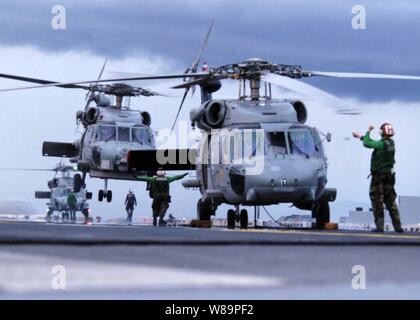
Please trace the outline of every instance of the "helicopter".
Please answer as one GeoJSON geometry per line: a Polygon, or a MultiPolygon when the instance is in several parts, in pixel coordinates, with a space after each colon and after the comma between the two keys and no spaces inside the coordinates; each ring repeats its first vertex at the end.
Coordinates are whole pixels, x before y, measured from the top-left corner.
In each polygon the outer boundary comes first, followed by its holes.
{"type": "MultiPolygon", "coordinates": [[[[54,177],[48,181],[47,185],[50,190],[48,191],[35,191],[35,199],[48,199],[47,208],[46,221],[50,222],[55,211],[62,213],[62,221],[69,218],[68,214],[69,212],[67,202],[67,197],[73,188],[73,179],[74,175],[77,171],[74,166],[65,164],[61,161],[53,169],[35,168],[2,168],[0,170],[17,171],[40,171],[55,172],[54,177]],[[61,174],[57,176],[59,172],[61,174]]],[[[77,200],[76,211],[79,211],[84,215],[86,223],[88,221],[90,209],[87,200],[92,199],[92,193],[86,191],[85,186],[75,193],[75,195],[77,200]]],[[[70,217],[73,222],[76,217],[70,217]]]]}
{"type": "MultiPolygon", "coordinates": [[[[197,204],[197,215],[199,220],[209,220],[215,213],[218,206],[224,202],[235,207],[227,212],[227,228],[234,228],[239,221],[241,228],[248,228],[248,213],[246,209],[240,210],[240,206],[260,206],[290,203],[299,209],[312,211],[313,227],[322,228],[330,221],[330,202],[336,201],[337,189],[327,187],[327,174],[328,162],[323,146],[324,140],[331,141],[331,134],[325,134],[316,128],[306,124],[308,112],[304,102],[294,99],[273,99],[272,94],[272,84],[309,96],[318,89],[295,79],[317,76],[344,78],[368,78],[420,80],[419,76],[334,72],[308,71],[297,65],[276,64],[257,58],[251,58],[240,63],[230,64],[211,69],[204,63],[202,72],[209,72],[208,76],[192,77],[187,81],[172,88],[185,89],[186,94],[191,87],[199,85],[201,89],[201,105],[189,111],[192,128],[197,127],[203,132],[196,156],[196,177],[182,181],[185,188],[198,188],[202,195],[197,204]],[[212,94],[221,88],[223,79],[232,79],[239,81],[238,99],[213,99],[212,94]],[[259,172],[253,170],[259,162],[259,172]],[[255,153],[258,148],[260,157],[255,153]]],[[[348,108],[343,114],[356,114],[348,108]]]]}
{"type": "MultiPolygon", "coordinates": [[[[33,86],[0,90],[4,91],[48,87],[57,87],[69,89],[79,89],[88,90],[85,108],[76,113],[76,125],[83,124],[84,130],[81,137],[72,143],[45,141],[42,147],[42,156],[69,158],[70,162],[75,164],[80,172],[73,175],[73,188],[75,192],[79,192],[84,188],[87,174],[92,178],[99,178],[104,180],[104,189],[98,190],[98,200],[112,202],[112,191],[108,189],[108,179],[125,180],[136,180],[135,175],[127,169],[127,156],[129,150],[150,150],[152,156],[155,149],[154,133],[151,128],[151,117],[148,112],[135,110],[123,105],[123,98],[143,96],[147,97],[161,95],[150,90],[132,86],[118,81],[131,80],[152,79],[156,77],[136,77],[109,79],[101,79],[107,61],[106,59],[96,80],[85,81],[81,83],[60,83],[48,80],[0,73],[0,77],[16,80],[37,83],[37,86],[33,86]],[[115,96],[115,105],[111,101],[110,96],[115,96]],[[110,84],[100,84],[103,82],[115,82],[110,84]]],[[[184,74],[171,76],[166,75],[162,78],[183,78],[184,74]]],[[[142,171],[137,174],[149,174],[151,173],[142,171]]]]}
{"type": "MultiPolygon", "coordinates": [[[[307,98],[323,99],[327,98],[329,104],[335,104],[337,114],[350,115],[359,115],[359,111],[351,107],[339,105],[342,101],[336,97],[297,79],[315,77],[420,80],[420,76],[367,73],[311,71],[303,69],[301,65],[277,64],[258,58],[253,58],[237,63],[211,68],[204,62],[201,72],[197,72],[200,59],[205,48],[214,22],[213,20],[210,25],[203,45],[191,68],[186,69],[183,83],[171,88],[185,90],[172,126],[173,130],[190,88],[194,94],[196,86],[200,87],[201,105],[189,111],[192,129],[198,127],[201,132],[201,139],[198,143],[198,148],[188,150],[188,155],[183,154],[184,164],[183,169],[195,169],[197,175],[193,178],[185,179],[182,184],[186,188],[199,189],[202,196],[197,203],[197,216],[199,220],[209,221],[221,203],[235,206],[227,212],[227,228],[235,228],[238,222],[243,229],[248,227],[248,211],[239,206],[255,206],[255,213],[260,206],[290,203],[299,209],[312,211],[312,227],[322,229],[330,220],[330,202],[336,201],[337,189],[327,187],[327,174],[328,162],[323,146],[324,141],[331,141],[331,133],[325,134],[318,129],[306,124],[308,117],[308,111],[302,99],[275,99],[272,95],[272,84],[307,98]],[[213,94],[221,88],[224,78],[239,81],[238,97],[234,99],[213,99],[213,94]]],[[[150,162],[144,163],[144,154],[140,151],[130,151],[129,170],[137,170],[150,168],[150,162]]],[[[156,160],[160,156],[156,152],[156,160]]]]}

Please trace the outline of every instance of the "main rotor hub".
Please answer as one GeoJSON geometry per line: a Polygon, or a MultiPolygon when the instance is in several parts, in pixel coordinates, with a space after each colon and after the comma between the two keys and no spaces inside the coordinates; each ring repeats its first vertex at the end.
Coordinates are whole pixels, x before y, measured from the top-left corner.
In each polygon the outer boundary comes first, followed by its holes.
{"type": "Polygon", "coordinates": [[[222,75],[235,79],[256,80],[260,80],[265,74],[272,73],[280,75],[287,76],[293,78],[300,78],[308,75],[302,68],[302,67],[298,65],[294,65],[274,64],[259,58],[253,58],[246,60],[241,63],[222,66],[218,68],[212,69],[211,71],[215,76],[222,75]]]}
{"type": "Polygon", "coordinates": [[[242,63],[226,65],[210,70],[214,78],[225,78],[225,77],[242,81],[241,82],[239,92],[239,96],[242,100],[246,98],[246,92],[245,83],[249,80],[250,96],[251,100],[259,100],[260,98],[271,99],[271,88],[270,84],[264,86],[265,91],[264,96],[260,96],[261,80],[267,74],[271,73],[292,78],[299,78],[310,75],[305,71],[303,71],[302,67],[298,65],[294,65],[274,64],[259,58],[252,58],[242,62],[242,63]]]}

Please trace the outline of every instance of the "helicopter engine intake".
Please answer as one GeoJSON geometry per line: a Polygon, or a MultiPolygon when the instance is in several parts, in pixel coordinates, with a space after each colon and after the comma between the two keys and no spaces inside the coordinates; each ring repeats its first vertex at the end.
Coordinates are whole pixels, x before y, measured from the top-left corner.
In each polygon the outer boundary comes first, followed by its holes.
{"type": "Polygon", "coordinates": [[[147,126],[150,126],[151,124],[151,116],[148,112],[144,111],[142,113],[141,111],[142,120],[143,124],[147,126]]]}
{"type": "Polygon", "coordinates": [[[298,100],[296,101],[291,102],[296,112],[297,121],[301,123],[305,123],[307,119],[307,111],[306,107],[304,103],[298,100]]]}
{"type": "Polygon", "coordinates": [[[56,188],[57,186],[57,179],[55,178],[53,179],[48,181],[47,186],[48,184],[48,188],[53,189],[51,188],[56,188]]]}
{"type": "Polygon", "coordinates": [[[209,127],[214,128],[220,128],[224,121],[226,113],[226,109],[225,102],[223,101],[213,100],[215,101],[211,101],[204,107],[203,118],[204,116],[204,121],[209,127]]]}
{"type": "Polygon", "coordinates": [[[91,124],[95,123],[98,117],[99,113],[99,109],[95,107],[89,107],[83,114],[83,119],[86,123],[91,124]]]}

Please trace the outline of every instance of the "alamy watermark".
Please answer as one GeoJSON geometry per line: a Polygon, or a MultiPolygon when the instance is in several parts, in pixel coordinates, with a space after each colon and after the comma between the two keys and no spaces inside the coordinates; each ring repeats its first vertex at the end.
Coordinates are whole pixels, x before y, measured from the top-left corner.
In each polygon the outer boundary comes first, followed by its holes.
{"type": "Polygon", "coordinates": [[[67,25],[66,24],[66,10],[64,6],[60,5],[54,5],[51,10],[51,14],[53,15],[51,22],[51,27],[55,30],[66,30],[67,25]]]}
{"type": "Polygon", "coordinates": [[[354,290],[358,290],[362,289],[362,290],[366,289],[366,268],[362,265],[354,265],[352,268],[352,274],[354,275],[351,282],[352,287],[354,290]]]}
{"type": "Polygon", "coordinates": [[[60,265],[54,265],[51,270],[52,275],[51,284],[52,289],[57,290],[64,290],[67,288],[66,277],[66,270],[64,266],[60,265]]]}
{"type": "Polygon", "coordinates": [[[354,5],[352,8],[352,14],[354,15],[351,21],[351,27],[352,25],[353,30],[365,30],[366,28],[366,8],[362,5],[354,5]]]}
{"type": "MultiPolygon", "coordinates": [[[[244,174],[249,175],[258,175],[262,173],[264,169],[265,151],[264,143],[265,137],[264,129],[213,129],[207,134],[202,135],[200,140],[198,149],[180,149],[184,151],[179,152],[166,146],[160,149],[156,154],[156,160],[160,165],[196,163],[212,165],[241,165],[245,170],[244,174]]],[[[160,131],[157,141],[169,141],[170,139],[167,132],[161,133],[160,131]]]]}

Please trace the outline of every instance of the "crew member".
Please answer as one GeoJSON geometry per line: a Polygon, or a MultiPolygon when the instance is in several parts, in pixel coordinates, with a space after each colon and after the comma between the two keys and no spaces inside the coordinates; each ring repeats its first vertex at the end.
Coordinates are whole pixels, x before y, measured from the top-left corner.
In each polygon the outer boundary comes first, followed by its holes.
{"type": "Polygon", "coordinates": [[[371,201],[376,227],[373,232],[384,232],[384,203],[390,214],[395,231],[400,233],[404,231],[401,226],[400,216],[396,201],[397,196],[394,188],[395,184],[395,174],[393,169],[395,161],[395,144],[392,138],[394,135],[394,129],[390,123],[383,123],[380,129],[381,140],[377,141],[371,139],[370,134],[374,127],[370,125],[367,132],[363,137],[360,133],[353,132],[353,136],[361,140],[366,148],[374,149],[371,158],[371,180],[369,193],[371,201]]]}
{"type": "Polygon", "coordinates": [[[73,190],[71,190],[67,197],[67,203],[69,208],[70,218],[70,219],[72,222],[76,221],[76,211],[77,199],[75,194],[73,190]]]}
{"type": "Polygon", "coordinates": [[[155,227],[158,223],[157,218],[159,218],[159,226],[166,226],[167,223],[164,219],[167,210],[171,201],[170,193],[169,188],[169,184],[173,182],[181,179],[185,177],[188,173],[182,175],[174,176],[166,176],[165,171],[159,169],[154,177],[142,176],[138,176],[137,179],[141,181],[145,181],[149,183],[150,196],[153,200],[152,206],[153,214],[153,224],[155,227]]]}
{"type": "Polygon", "coordinates": [[[129,192],[126,197],[125,202],[126,209],[127,213],[127,224],[130,225],[131,225],[132,221],[132,217],[134,209],[134,206],[137,206],[137,203],[136,198],[132,190],[130,188],[129,192]]]}

